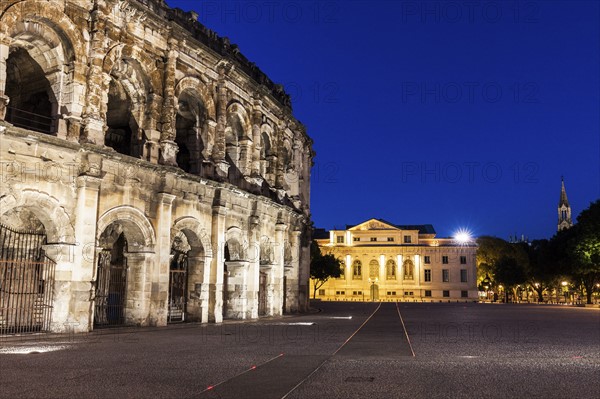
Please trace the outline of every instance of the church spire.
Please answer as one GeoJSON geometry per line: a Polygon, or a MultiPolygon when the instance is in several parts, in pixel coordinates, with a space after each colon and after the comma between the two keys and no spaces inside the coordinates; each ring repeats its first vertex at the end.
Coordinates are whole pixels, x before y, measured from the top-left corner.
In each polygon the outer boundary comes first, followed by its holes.
{"type": "Polygon", "coordinates": [[[558,225],[557,230],[559,231],[570,228],[573,225],[571,217],[571,208],[569,204],[564,183],[563,177],[561,175],[561,191],[560,198],[558,206],[558,225]]]}

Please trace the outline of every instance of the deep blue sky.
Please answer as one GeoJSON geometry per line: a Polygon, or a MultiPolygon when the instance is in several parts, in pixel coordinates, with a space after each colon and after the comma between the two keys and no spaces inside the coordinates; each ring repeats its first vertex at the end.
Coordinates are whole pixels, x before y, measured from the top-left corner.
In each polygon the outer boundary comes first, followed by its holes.
{"type": "Polygon", "coordinates": [[[239,45],[241,51],[275,81],[284,84],[293,98],[294,116],[306,125],[317,153],[312,178],[312,212],[315,225],[326,228],[340,227],[375,217],[401,224],[432,223],[440,236],[450,236],[459,227],[468,227],[477,235],[489,234],[504,238],[515,233],[535,238],[550,237],[555,233],[561,174],[564,178],[574,217],[600,196],[600,4],[596,1],[502,1],[498,2],[394,1],[202,1],[168,0],[169,5],[199,12],[199,21],[239,45]]]}

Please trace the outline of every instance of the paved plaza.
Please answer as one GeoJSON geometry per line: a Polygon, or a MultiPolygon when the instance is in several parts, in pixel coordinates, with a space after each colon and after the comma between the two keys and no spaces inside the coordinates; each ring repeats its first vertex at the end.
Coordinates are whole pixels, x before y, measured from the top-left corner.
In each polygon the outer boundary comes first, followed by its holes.
{"type": "Polygon", "coordinates": [[[160,328],[102,330],[86,335],[37,336],[0,338],[0,398],[11,398],[276,398],[600,398],[600,309],[561,306],[460,303],[398,303],[324,302],[312,304],[317,311],[310,314],[249,322],[227,322],[220,325],[183,324],[160,328]]]}

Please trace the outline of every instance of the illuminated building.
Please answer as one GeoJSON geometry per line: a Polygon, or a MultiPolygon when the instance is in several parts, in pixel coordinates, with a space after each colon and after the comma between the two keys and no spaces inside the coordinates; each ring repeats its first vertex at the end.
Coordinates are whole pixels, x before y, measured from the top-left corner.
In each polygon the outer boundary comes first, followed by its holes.
{"type": "Polygon", "coordinates": [[[317,298],[324,300],[357,301],[367,300],[396,301],[475,301],[479,298],[476,283],[476,243],[464,232],[459,232],[455,238],[437,238],[433,225],[396,225],[381,219],[371,219],[355,226],[347,226],[345,230],[331,230],[328,237],[316,239],[323,253],[330,253],[342,260],[343,270],[341,278],[331,278],[317,291],[317,298]]]}

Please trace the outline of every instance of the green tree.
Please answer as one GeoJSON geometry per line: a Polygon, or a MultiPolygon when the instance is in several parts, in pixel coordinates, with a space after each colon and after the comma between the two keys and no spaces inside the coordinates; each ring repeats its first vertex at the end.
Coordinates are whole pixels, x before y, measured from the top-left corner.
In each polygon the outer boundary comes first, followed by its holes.
{"type": "Polygon", "coordinates": [[[555,265],[554,259],[556,259],[556,255],[551,252],[550,242],[546,239],[532,241],[531,245],[526,245],[525,250],[529,258],[529,262],[527,271],[528,281],[538,296],[538,302],[543,302],[543,291],[556,287],[559,278],[559,274],[555,265]]]}
{"type": "Polygon", "coordinates": [[[313,281],[313,285],[314,289],[313,294],[313,298],[316,298],[316,294],[319,288],[323,286],[331,277],[336,278],[341,276],[341,268],[342,262],[333,255],[331,254],[322,255],[321,250],[316,241],[312,241],[311,248],[311,253],[310,276],[313,281]]]}
{"type": "Polygon", "coordinates": [[[589,208],[581,212],[577,219],[577,224],[572,228],[574,231],[573,238],[570,244],[567,248],[568,254],[572,260],[571,274],[575,281],[580,283],[584,287],[586,298],[588,304],[592,304],[592,295],[595,284],[600,281],[600,200],[590,204],[589,208]]]}
{"type": "MultiPolygon", "coordinates": [[[[482,236],[477,239],[478,248],[477,253],[478,279],[479,283],[488,275],[492,281],[492,285],[497,285],[498,283],[507,284],[503,280],[511,281],[514,279],[519,280],[521,279],[529,262],[527,254],[521,244],[512,244],[500,238],[488,236],[482,236]],[[506,271],[502,271],[502,280],[497,277],[500,267],[506,268],[506,271]],[[505,274],[510,271],[517,273],[512,279],[505,274]],[[514,264],[507,261],[507,259],[514,259],[514,264]],[[513,266],[518,265],[521,269],[513,266]]],[[[518,283],[526,281],[524,279],[518,283]]]]}
{"type": "Polygon", "coordinates": [[[494,272],[496,281],[504,285],[505,287],[505,300],[508,301],[508,290],[513,289],[514,291],[516,285],[524,283],[527,278],[525,265],[519,262],[516,257],[508,256],[503,256],[495,263],[494,272]]]}

